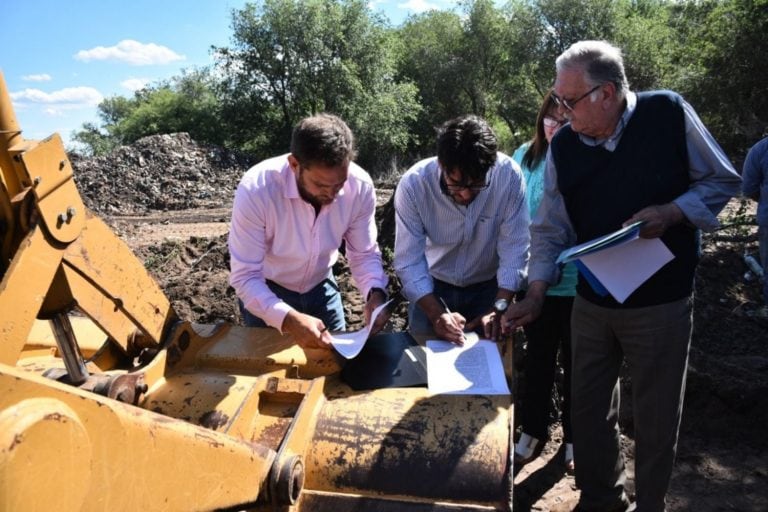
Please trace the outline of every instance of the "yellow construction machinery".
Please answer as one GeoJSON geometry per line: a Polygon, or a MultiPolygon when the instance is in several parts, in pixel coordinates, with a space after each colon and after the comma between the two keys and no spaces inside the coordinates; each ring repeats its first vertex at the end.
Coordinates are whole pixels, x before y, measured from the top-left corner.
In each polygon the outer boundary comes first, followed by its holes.
{"type": "Polygon", "coordinates": [[[328,350],[303,350],[273,330],[189,323],[178,318],[166,296],[125,244],[84,205],[73,179],[73,170],[58,134],[38,142],[23,139],[3,78],[0,73],[0,438],[0,511],[73,510],[144,511],[154,510],[409,511],[510,510],[512,497],[511,440],[513,418],[511,396],[430,395],[424,387],[354,391],[341,380],[339,363],[328,350]]]}

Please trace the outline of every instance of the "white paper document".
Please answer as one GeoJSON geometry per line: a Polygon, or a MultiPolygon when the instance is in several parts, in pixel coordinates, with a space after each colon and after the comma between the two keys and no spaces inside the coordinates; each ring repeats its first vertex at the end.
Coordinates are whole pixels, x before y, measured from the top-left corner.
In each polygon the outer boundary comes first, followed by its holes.
{"type": "Polygon", "coordinates": [[[495,395],[510,394],[506,380],[498,347],[492,340],[480,339],[473,333],[466,333],[466,340],[463,346],[440,340],[430,340],[426,342],[428,385],[431,394],[476,394],[495,395]]]}
{"type": "Polygon", "coordinates": [[[623,303],[629,295],[663,266],[675,257],[659,238],[648,239],[642,238],[636,238],[628,242],[619,245],[615,245],[580,257],[581,261],[619,303],[623,303]]]}
{"type": "Polygon", "coordinates": [[[369,324],[359,331],[351,332],[347,332],[333,333],[331,339],[332,346],[336,349],[337,352],[347,359],[355,358],[360,352],[364,346],[370,334],[371,326],[375,324],[375,321],[381,312],[386,307],[393,301],[389,300],[375,309],[372,314],[369,324]]]}

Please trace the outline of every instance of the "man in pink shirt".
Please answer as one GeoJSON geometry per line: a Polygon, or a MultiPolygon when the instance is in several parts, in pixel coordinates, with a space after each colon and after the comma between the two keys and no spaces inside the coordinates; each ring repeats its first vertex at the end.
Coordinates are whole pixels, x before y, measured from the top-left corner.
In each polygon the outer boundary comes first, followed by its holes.
{"type": "MultiPolygon", "coordinates": [[[[388,279],[383,269],[374,219],[376,201],[373,183],[369,175],[352,161],[355,157],[354,137],[345,122],[333,115],[321,114],[301,120],[294,129],[289,154],[265,160],[248,170],[242,179],[235,194],[229,242],[231,272],[230,283],[236,291],[245,325],[255,327],[270,326],[290,335],[303,347],[329,347],[331,331],[344,330],[345,326],[341,297],[332,270],[343,241],[353,279],[361,294],[366,297],[365,318],[368,324],[373,310],[385,301],[388,279]]],[[[384,326],[388,315],[381,314],[372,333],[384,326]]]]}

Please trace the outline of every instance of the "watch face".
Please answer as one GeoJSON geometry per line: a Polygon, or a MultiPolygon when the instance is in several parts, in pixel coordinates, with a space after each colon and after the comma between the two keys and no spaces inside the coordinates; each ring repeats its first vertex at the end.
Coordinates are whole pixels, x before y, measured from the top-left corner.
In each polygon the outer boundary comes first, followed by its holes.
{"type": "Polygon", "coordinates": [[[508,301],[504,299],[499,299],[495,301],[494,305],[494,309],[497,311],[502,312],[506,311],[506,310],[508,306],[508,301]]]}

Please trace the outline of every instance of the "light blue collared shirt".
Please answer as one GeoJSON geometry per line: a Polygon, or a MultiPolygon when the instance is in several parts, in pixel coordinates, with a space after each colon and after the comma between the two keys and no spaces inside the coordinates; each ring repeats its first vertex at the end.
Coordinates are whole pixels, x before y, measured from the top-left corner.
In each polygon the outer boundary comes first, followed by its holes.
{"type": "MultiPolygon", "coordinates": [[[[717,215],[731,198],[739,193],[741,180],[728,158],[704,125],[694,110],[687,102],[683,101],[690,184],[688,190],[673,200],[691,224],[705,231],[711,231],[719,226],[717,215]]],[[[557,173],[550,149],[547,154],[545,177],[545,189],[540,208],[547,212],[547,216],[536,216],[531,227],[532,239],[529,281],[542,280],[552,284],[558,280],[558,269],[555,261],[560,252],[576,244],[576,235],[566,210],[564,200],[557,187],[557,173]]],[[[626,97],[626,107],[612,135],[606,139],[597,139],[579,134],[582,143],[593,146],[601,145],[608,151],[614,151],[619,144],[625,128],[635,111],[637,104],[637,95],[630,91],[626,97]]]]}
{"type": "Polygon", "coordinates": [[[436,157],[423,160],[411,167],[401,178],[395,193],[396,227],[394,267],[403,287],[403,292],[407,299],[414,302],[433,291],[433,277],[457,286],[466,286],[497,278],[499,288],[515,291],[524,289],[529,246],[529,218],[525,197],[525,187],[519,166],[507,155],[498,152],[496,165],[488,172],[489,187],[479,193],[468,206],[460,206],[440,190],[440,172],[436,157]]]}
{"type": "MultiPolygon", "coordinates": [[[[545,159],[541,159],[533,169],[526,167],[523,163],[523,158],[531,143],[526,143],[521,146],[513,153],[512,157],[521,167],[525,183],[526,191],[526,198],[529,214],[532,219],[539,215],[547,215],[544,211],[539,209],[544,189],[544,171],[546,163],[545,159]]],[[[547,295],[561,296],[575,296],[578,277],[578,271],[573,263],[569,263],[563,267],[561,277],[559,283],[549,287],[547,291],[547,295]]]]}

